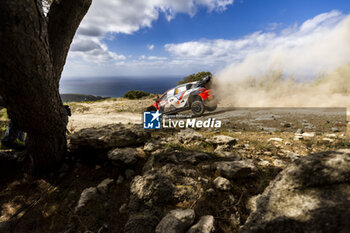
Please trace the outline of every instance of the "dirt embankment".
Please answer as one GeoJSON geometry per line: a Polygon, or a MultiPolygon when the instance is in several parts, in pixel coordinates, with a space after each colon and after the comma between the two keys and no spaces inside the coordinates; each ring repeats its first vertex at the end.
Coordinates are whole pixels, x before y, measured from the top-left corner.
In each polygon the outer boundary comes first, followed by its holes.
{"type": "Polygon", "coordinates": [[[151,105],[155,101],[151,98],[136,100],[131,100],[123,98],[116,98],[114,99],[109,99],[102,101],[90,102],[72,103],[68,103],[72,111],[72,115],[69,120],[68,129],[71,132],[75,132],[80,130],[84,128],[99,127],[105,125],[118,123],[129,124],[137,124],[141,123],[142,117],[142,112],[146,107],[151,105]]]}

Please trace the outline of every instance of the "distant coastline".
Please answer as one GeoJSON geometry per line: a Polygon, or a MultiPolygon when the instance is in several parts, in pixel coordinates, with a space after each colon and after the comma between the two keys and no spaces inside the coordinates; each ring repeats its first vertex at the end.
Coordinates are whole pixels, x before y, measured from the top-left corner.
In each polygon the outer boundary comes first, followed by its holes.
{"type": "Polygon", "coordinates": [[[90,95],[80,94],[61,94],[62,101],[65,102],[81,102],[92,101],[96,101],[108,99],[111,97],[106,97],[90,95]]]}
{"type": "MultiPolygon", "coordinates": [[[[156,93],[161,94],[178,84],[176,83],[184,78],[177,75],[177,77],[171,76],[165,77],[112,77],[108,78],[104,77],[76,78],[70,78],[62,79],[60,83],[60,93],[65,95],[74,93],[78,94],[82,94],[82,96],[88,95],[99,97],[123,97],[125,93],[131,90],[138,90],[150,93],[156,93]]],[[[76,97],[72,96],[74,98],[76,97]]]]}

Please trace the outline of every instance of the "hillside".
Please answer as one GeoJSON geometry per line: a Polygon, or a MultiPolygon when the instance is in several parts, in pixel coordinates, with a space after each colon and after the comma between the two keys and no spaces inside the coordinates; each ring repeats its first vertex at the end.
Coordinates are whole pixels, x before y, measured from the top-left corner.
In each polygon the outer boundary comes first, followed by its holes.
{"type": "MultiPolygon", "coordinates": [[[[323,119],[315,119],[315,112],[303,112],[302,122],[298,125],[298,118],[268,110],[256,110],[256,115],[250,110],[249,114],[254,117],[247,118],[242,110],[235,110],[233,114],[219,109],[212,117],[230,119],[229,128],[196,130],[190,129],[173,129],[154,131],[144,131],[140,125],[142,109],[152,103],[152,99],[132,100],[119,98],[87,103],[71,103],[72,115],[69,124],[69,152],[61,168],[47,177],[37,179],[28,175],[6,169],[6,179],[2,179],[0,190],[0,204],[1,208],[0,229],[11,229],[15,232],[129,232],[271,232],[267,226],[272,225],[275,232],[286,232],[291,228],[296,232],[337,232],[350,229],[347,221],[349,202],[345,197],[349,195],[349,150],[338,150],[350,147],[349,133],[342,131],[339,124],[337,132],[315,132],[311,124],[324,124],[323,119]],[[259,131],[247,128],[261,123],[273,125],[259,131]],[[343,225],[329,227],[332,221],[344,221],[343,225]],[[281,126],[283,130],[278,130],[279,121],[291,123],[281,126]],[[304,127],[299,130],[293,127],[304,127]],[[291,189],[296,186],[298,191],[291,189]]],[[[340,117],[329,123],[334,128],[340,117]]],[[[1,155],[15,153],[3,149],[1,155]]],[[[6,121],[6,116],[2,116],[2,121],[6,121]]],[[[328,112],[327,117],[334,115],[328,112]]]]}

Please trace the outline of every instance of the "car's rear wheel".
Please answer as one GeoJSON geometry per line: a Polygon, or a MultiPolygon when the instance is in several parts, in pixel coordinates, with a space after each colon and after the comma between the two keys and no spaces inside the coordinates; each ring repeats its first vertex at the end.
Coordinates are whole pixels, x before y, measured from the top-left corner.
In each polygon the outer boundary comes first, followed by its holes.
{"type": "Polygon", "coordinates": [[[200,116],[204,113],[205,109],[205,107],[202,101],[198,100],[194,101],[191,105],[191,109],[194,115],[196,116],[200,116]]]}

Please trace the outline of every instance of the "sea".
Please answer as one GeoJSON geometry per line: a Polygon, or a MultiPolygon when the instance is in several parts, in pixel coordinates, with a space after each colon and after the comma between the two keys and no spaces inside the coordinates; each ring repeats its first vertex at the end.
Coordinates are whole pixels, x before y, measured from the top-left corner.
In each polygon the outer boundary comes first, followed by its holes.
{"type": "Polygon", "coordinates": [[[131,90],[138,90],[146,92],[151,93],[161,94],[168,90],[177,85],[177,82],[183,79],[183,77],[176,76],[172,76],[168,77],[162,76],[164,77],[102,77],[90,78],[62,78],[60,82],[60,94],[79,94],[99,96],[108,97],[121,97],[127,92],[131,90]]]}

